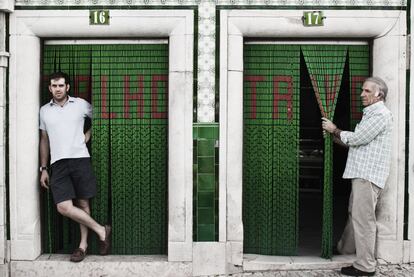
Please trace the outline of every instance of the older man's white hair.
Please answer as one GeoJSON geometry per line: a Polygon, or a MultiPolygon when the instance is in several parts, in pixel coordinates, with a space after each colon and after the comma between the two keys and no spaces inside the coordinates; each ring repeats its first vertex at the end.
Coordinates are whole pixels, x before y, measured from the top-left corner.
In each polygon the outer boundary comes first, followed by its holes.
{"type": "Polygon", "coordinates": [[[388,88],[385,82],[385,81],[378,77],[373,76],[366,79],[365,82],[371,82],[376,84],[379,92],[379,96],[385,101],[388,93],[388,88]]]}

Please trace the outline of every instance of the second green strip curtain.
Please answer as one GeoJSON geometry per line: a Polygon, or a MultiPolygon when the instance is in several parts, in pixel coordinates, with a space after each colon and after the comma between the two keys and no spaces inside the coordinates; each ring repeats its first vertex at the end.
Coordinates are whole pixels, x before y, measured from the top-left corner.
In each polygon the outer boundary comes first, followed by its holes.
{"type": "MultiPolygon", "coordinates": [[[[333,120],[336,103],[344,69],[347,53],[347,46],[339,45],[305,45],[301,47],[313,88],[317,99],[322,116],[327,118],[333,120]]],[[[324,144],[324,173],[323,196],[322,236],[322,251],[321,256],[329,259],[332,255],[332,244],[333,228],[332,223],[333,219],[332,196],[332,176],[333,142],[331,136],[326,136],[324,144]]]]}

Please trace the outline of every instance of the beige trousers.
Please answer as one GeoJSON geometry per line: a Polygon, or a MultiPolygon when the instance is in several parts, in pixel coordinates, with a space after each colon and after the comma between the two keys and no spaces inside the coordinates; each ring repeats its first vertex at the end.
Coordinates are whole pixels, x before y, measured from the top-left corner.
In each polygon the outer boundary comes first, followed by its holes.
{"type": "Polygon", "coordinates": [[[341,238],[337,246],[339,253],[344,254],[356,254],[357,259],[353,264],[354,267],[362,271],[371,272],[375,271],[376,264],[375,253],[376,235],[377,231],[376,220],[376,209],[377,201],[382,191],[383,190],[365,179],[352,179],[352,189],[349,202],[348,213],[348,220],[341,238]]]}

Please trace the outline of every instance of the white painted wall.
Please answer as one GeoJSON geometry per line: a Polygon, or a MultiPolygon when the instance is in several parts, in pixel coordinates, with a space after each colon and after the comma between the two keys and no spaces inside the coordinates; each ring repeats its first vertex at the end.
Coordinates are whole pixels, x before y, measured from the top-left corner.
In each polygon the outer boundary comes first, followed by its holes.
{"type": "MultiPolygon", "coordinates": [[[[389,261],[400,262],[402,258],[402,228],[403,218],[405,114],[405,11],[362,10],[358,11],[332,10],[325,11],[325,26],[318,28],[303,28],[301,20],[303,10],[230,10],[220,11],[220,136],[219,243],[192,243],[192,119],[193,97],[193,13],[187,10],[111,10],[111,26],[88,26],[88,11],[38,11],[19,10],[11,14],[10,34],[10,46],[12,57],[10,61],[10,139],[10,206],[12,259],[33,260],[40,254],[40,223],[38,191],[38,133],[40,38],[64,38],[71,37],[92,39],[103,35],[107,37],[168,37],[170,41],[170,83],[169,182],[169,261],[193,261],[194,272],[212,274],[214,267],[222,274],[225,270],[222,260],[225,256],[229,265],[226,272],[239,271],[243,263],[243,227],[241,214],[242,208],[242,112],[243,38],[248,36],[276,38],[293,37],[310,39],[314,37],[342,39],[350,37],[374,41],[374,73],[385,79],[390,86],[390,98],[387,104],[394,114],[395,123],[393,168],[379,218],[384,227],[379,234],[379,257],[389,261]],[[206,265],[201,257],[206,252],[210,253],[211,265],[206,265]]],[[[410,213],[410,239],[414,236],[414,213],[410,213]]],[[[8,58],[0,52],[0,90],[2,65],[8,58]]],[[[410,156],[410,181],[413,175],[414,162],[410,156]]],[[[4,142],[0,139],[0,157],[4,157],[4,142]]],[[[5,243],[2,239],[0,214],[0,252],[5,243]]],[[[410,193],[410,210],[414,210],[414,199],[410,193]]],[[[2,108],[3,95],[0,91],[0,112],[2,108]]],[[[0,118],[0,125],[4,128],[4,119],[0,118]]],[[[0,176],[4,166],[0,161],[0,176]]],[[[413,127],[409,135],[414,136],[413,127]]],[[[411,181],[410,192],[414,189],[411,181]]],[[[410,245],[413,254],[414,245],[410,245]]]]}

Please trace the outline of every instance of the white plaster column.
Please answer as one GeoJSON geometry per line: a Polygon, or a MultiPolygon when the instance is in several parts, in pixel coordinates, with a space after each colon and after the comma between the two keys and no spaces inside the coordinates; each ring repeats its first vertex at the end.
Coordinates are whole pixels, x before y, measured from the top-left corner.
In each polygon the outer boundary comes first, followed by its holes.
{"type": "Polygon", "coordinates": [[[228,89],[228,103],[230,103],[232,110],[228,115],[228,120],[236,124],[227,125],[228,136],[240,138],[241,142],[227,151],[228,160],[227,163],[238,169],[228,176],[227,183],[228,192],[227,199],[227,204],[228,208],[227,215],[227,240],[230,242],[243,242],[242,202],[238,200],[242,198],[242,161],[243,113],[243,108],[241,99],[243,99],[243,59],[232,58],[232,56],[241,57],[243,53],[243,37],[239,34],[230,34],[228,38],[229,51],[228,76],[228,81],[231,85],[233,89],[228,89]]]}
{"type": "Polygon", "coordinates": [[[393,28],[373,39],[372,57],[373,71],[371,75],[381,77],[387,84],[389,91],[385,104],[391,111],[393,115],[393,123],[391,169],[387,182],[377,207],[377,258],[381,258],[387,261],[396,263],[402,261],[403,255],[404,206],[405,150],[405,126],[406,120],[405,116],[406,106],[406,66],[406,24],[405,18],[401,18],[396,19],[393,28]]]}
{"type": "Polygon", "coordinates": [[[10,33],[10,48],[14,52],[10,59],[11,69],[9,88],[9,116],[10,124],[9,134],[10,196],[10,220],[11,242],[11,259],[33,260],[41,253],[41,241],[40,234],[41,230],[39,194],[40,185],[38,179],[38,151],[39,135],[38,124],[40,73],[40,39],[34,35],[10,33]]]}
{"type": "Polygon", "coordinates": [[[0,11],[7,12],[13,12],[14,8],[15,1],[13,0],[4,0],[0,1],[0,11]]]}
{"type": "MultiPolygon", "coordinates": [[[[192,168],[192,129],[189,128],[183,129],[182,126],[192,126],[192,116],[185,116],[185,111],[192,107],[192,96],[181,92],[186,91],[191,91],[192,85],[192,73],[183,71],[170,72],[169,87],[169,167],[168,175],[169,183],[169,209],[168,232],[168,261],[192,261],[192,183],[192,171],[187,169],[192,168]]],[[[170,44],[170,47],[174,46],[170,44]]]]}
{"type": "Polygon", "coordinates": [[[193,216],[192,212],[193,208],[193,177],[192,173],[193,163],[192,123],[193,119],[192,115],[193,95],[191,95],[193,83],[193,52],[188,50],[193,49],[193,37],[192,28],[190,32],[176,31],[171,34],[169,38],[169,139],[169,167],[168,171],[169,191],[168,249],[168,261],[192,261],[193,245],[193,216]]]}

